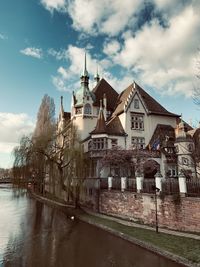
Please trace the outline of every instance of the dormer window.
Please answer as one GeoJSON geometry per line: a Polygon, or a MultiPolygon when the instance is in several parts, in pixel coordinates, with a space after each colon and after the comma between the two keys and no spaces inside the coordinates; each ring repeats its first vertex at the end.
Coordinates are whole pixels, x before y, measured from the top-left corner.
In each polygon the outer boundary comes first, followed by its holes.
{"type": "Polygon", "coordinates": [[[75,114],[82,114],[82,108],[81,107],[77,107],[75,110],[75,114]]]}
{"type": "Polygon", "coordinates": [[[139,109],[139,100],[138,99],[134,99],[134,107],[135,109],[139,109]]]}
{"type": "Polygon", "coordinates": [[[90,104],[86,104],[84,108],[84,113],[87,114],[91,114],[92,113],[91,110],[91,105],[90,104]]]}

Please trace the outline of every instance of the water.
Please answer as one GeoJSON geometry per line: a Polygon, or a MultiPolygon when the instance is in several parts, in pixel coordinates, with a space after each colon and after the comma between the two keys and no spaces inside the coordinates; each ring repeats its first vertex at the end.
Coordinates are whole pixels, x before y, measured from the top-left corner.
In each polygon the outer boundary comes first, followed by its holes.
{"type": "Polygon", "coordinates": [[[53,266],[60,267],[151,267],[179,267],[182,266],[141,248],[133,245],[102,230],[90,225],[74,220],[70,220],[67,215],[60,211],[34,200],[29,198],[24,190],[13,189],[7,185],[0,185],[0,266],[11,267],[49,267],[53,266]]]}

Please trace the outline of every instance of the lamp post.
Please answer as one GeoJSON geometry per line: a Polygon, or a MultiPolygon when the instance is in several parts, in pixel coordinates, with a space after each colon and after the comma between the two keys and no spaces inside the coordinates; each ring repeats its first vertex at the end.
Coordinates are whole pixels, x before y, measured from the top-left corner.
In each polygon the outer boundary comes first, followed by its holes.
{"type": "Polygon", "coordinates": [[[156,229],[156,233],[158,233],[158,219],[157,204],[157,192],[161,191],[160,190],[160,189],[153,185],[152,188],[153,192],[154,190],[155,196],[155,221],[156,229]]]}

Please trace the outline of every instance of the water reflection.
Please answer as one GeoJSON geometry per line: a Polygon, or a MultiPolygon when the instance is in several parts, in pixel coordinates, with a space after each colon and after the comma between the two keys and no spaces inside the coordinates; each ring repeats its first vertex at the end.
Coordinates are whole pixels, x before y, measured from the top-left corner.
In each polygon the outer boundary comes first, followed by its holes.
{"type": "Polygon", "coordinates": [[[4,218],[0,222],[0,256],[1,264],[6,267],[55,267],[63,266],[72,267],[146,267],[178,267],[179,265],[133,245],[119,238],[113,236],[101,230],[87,224],[68,219],[66,214],[27,197],[25,191],[17,191],[10,188],[0,188],[0,205],[4,207],[0,211],[0,218],[4,218]]]}

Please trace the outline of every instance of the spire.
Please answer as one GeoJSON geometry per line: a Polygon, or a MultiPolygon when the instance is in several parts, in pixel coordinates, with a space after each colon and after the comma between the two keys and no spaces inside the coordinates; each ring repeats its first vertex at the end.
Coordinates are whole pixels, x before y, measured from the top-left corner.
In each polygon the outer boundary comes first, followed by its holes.
{"type": "Polygon", "coordinates": [[[85,51],[85,56],[84,65],[84,69],[83,76],[87,76],[88,78],[87,64],[86,52],[85,51]]]}
{"type": "Polygon", "coordinates": [[[61,96],[60,110],[60,113],[64,114],[63,101],[63,96],[61,96]]]}
{"type": "Polygon", "coordinates": [[[102,100],[100,100],[100,108],[99,115],[97,121],[97,123],[95,129],[90,133],[93,134],[100,134],[107,133],[106,128],[106,124],[105,120],[104,115],[102,104],[102,100]]]}
{"type": "Polygon", "coordinates": [[[81,86],[83,89],[83,95],[85,95],[85,91],[88,89],[89,81],[89,77],[87,69],[87,63],[86,54],[85,52],[84,67],[83,74],[80,79],[81,79],[81,86]]]}
{"type": "Polygon", "coordinates": [[[60,107],[59,120],[62,120],[64,118],[64,114],[63,101],[63,96],[61,96],[60,101],[60,107]]]}
{"type": "Polygon", "coordinates": [[[100,79],[98,72],[98,64],[97,66],[96,77],[95,75],[94,79],[96,82],[97,85],[100,79]]]}

